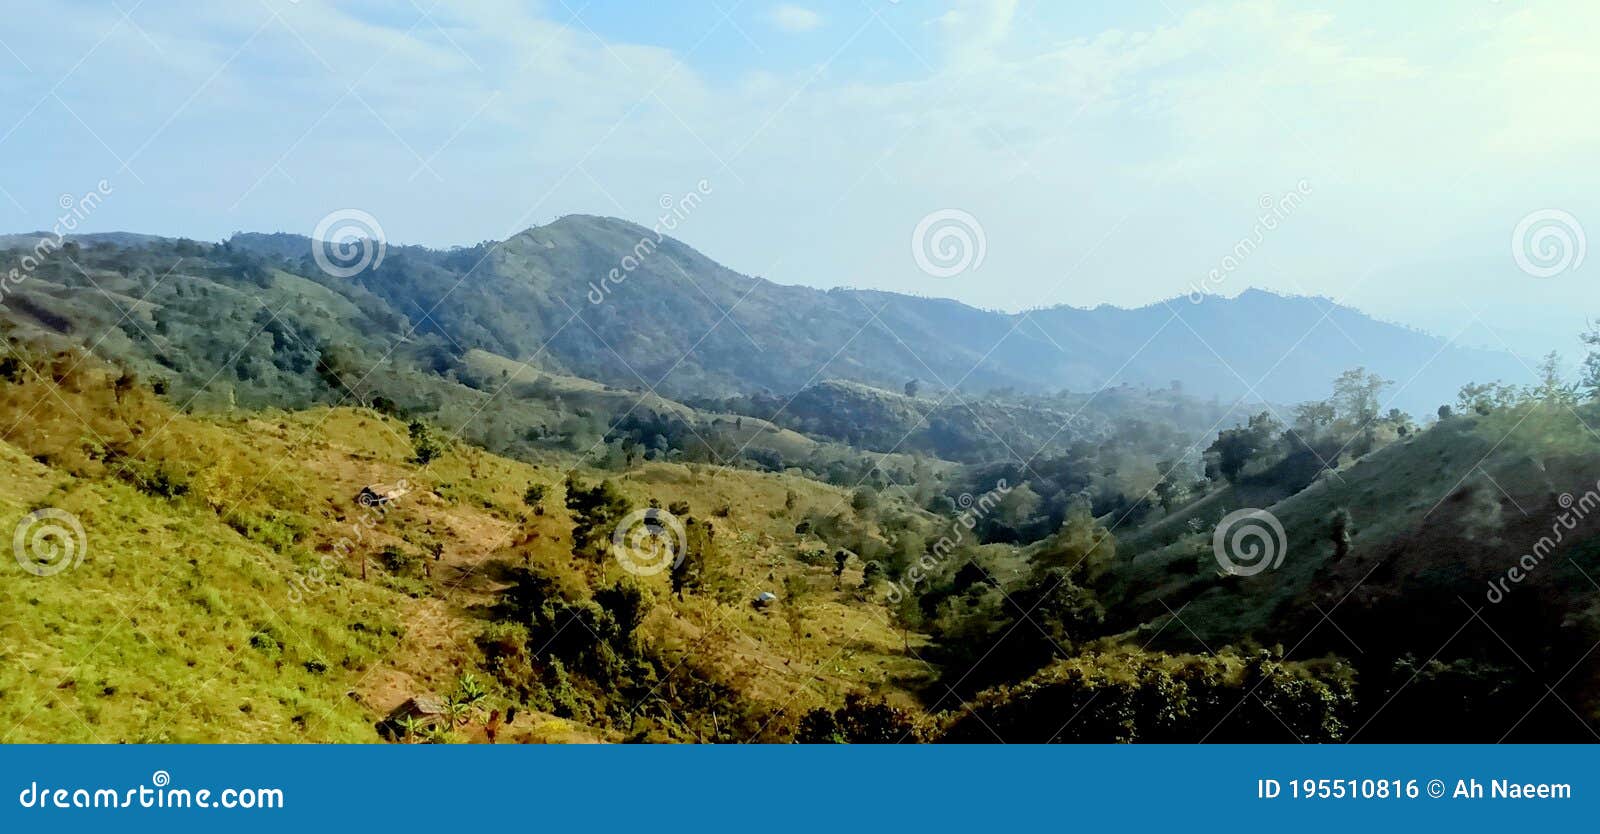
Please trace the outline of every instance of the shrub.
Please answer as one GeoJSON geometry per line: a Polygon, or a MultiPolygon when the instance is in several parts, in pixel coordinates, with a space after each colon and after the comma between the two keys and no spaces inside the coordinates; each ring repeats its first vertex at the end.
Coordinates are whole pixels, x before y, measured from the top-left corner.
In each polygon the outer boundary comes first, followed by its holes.
{"type": "Polygon", "coordinates": [[[882,699],[869,699],[859,694],[851,693],[840,708],[831,711],[825,708],[814,709],[802,717],[795,738],[797,743],[891,744],[921,741],[917,724],[910,713],[890,705],[882,699]]]}
{"type": "Polygon", "coordinates": [[[421,573],[423,562],[422,558],[418,555],[405,552],[394,546],[386,546],[379,554],[378,560],[385,570],[392,574],[399,576],[413,576],[421,573]]]}

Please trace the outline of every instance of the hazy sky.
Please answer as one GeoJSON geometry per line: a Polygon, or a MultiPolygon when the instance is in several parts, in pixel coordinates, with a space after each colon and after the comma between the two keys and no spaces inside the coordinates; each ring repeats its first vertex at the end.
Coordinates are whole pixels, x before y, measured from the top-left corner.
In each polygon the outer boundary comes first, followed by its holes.
{"type": "Polygon", "coordinates": [[[311,232],[328,212],[357,207],[374,215],[390,241],[451,245],[498,238],[567,213],[609,214],[652,225],[664,197],[709,190],[676,235],[733,268],[782,282],[886,288],[1011,310],[1062,303],[1136,305],[1202,288],[1229,296],[1250,285],[1323,295],[1452,337],[1481,315],[1461,341],[1537,351],[1562,346],[1600,307],[1600,264],[1576,258],[1585,223],[1600,233],[1599,3],[1581,2],[1200,3],[847,0],[832,2],[325,2],[284,0],[57,2],[0,14],[0,229],[22,231],[51,226],[62,195],[112,188],[84,227],[219,239],[236,230],[311,232]],[[912,255],[912,234],[927,215],[951,208],[982,233],[982,259],[953,277],[932,277],[912,255]],[[1555,257],[1569,268],[1541,279],[1518,267],[1511,244],[1519,222],[1540,210],[1559,210],[1555,257]],[[1289,205],[1264,229],[1262,205],[1289,205]]]}

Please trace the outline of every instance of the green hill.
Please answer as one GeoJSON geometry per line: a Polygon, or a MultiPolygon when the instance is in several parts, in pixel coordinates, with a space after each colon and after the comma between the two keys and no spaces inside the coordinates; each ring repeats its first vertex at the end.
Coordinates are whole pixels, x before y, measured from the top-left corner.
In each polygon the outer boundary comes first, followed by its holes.
{"type": "MultiPolygon", "coordinates": [[[[1317,395],[1324,381],[1352,366],[1365,365],[1389,379],[1416,379],[1399,394],[1401,407],[1421,415],[1452,398],[1459,385],[1472,381],[1530,382],[1525,366],[1507,354],[1455,347],[1431,336],[1376,320],[1322,298],[1290,298],[1252,290],[1234,299],[1178,300],[1137,309],[1054,307],[1017,315],[975,309],[952,301],[877,292],[785,286],[734,272],[680,242],[615,218],[572,215],[501,241],[443,252],[391,246],[381,266],[351,279],[426,333],[438,333],[462,348],[480,348],[519,360],[538,355],[555,370],[616,385],[645,384],[675,398],[799,390],[823,378],[847,379],[897,391],[908,378],[974,393],[1006,388],[1034,394],[1094,390],[1123,383],[1158,389],[1180,379],[1195,396],[1294,403],[1317,395]]],[[[233,248],[263,252],[311,276],[311,241],[287,236],[244,236],[233,239],[233,248]]]]}
{"type": "MultiPolygon", "coordinates": [[[[1436,424],[1378,407],[1386,382],[1367,370],[1340,374],[1329,399],[1257,408],[1200,399],[1189,379],[1076,393],[1051,388],[1099,364],[1089,347],[1024,384],[1021,358],[1004,350],[973,377],[990,392],[947,389],[935,369],[972,359],[973,340],[1018,320],[923,299],[778,287],[742,277],[666,240],[596,303],[567,299],[640,230],[615,221],[572,217],[507,242],[447,252],[393,246],[380,269],[342,280],[317,271],[295,237],[242,235],[222,245],[148,238],[82,238],[39,262],[0,304],[0,472],[16,487],[0,499],[0,524],[25,534],[66,512],[88,540],[82,563],[45,572],[59,552],[31,539],[0,585],[7,620],[0,708],[13,740],[440,741],[709,741],[1573,740],[1597,733],[1595,581],[1600,409],[1552,377],[1536,386],[1467,389],[1436,424]],[[1283,526],[1282,563],[1250,576],[1222,572],[1213,533],[1225,517],[1255,507],[1283,526]],[[684,530],[646,526],[647,541],[674,543],[678,566],[638,575],[618,554],[629,520],[668,513],[684,530]],[[398,703],[435,695],[459,713],[447,728],[381,723],[398,703]],[[355,501],[364,486],[406,483],[398,501],[377,513],[355,501]],[[879,300],[883,335],[848,310],[879,300]]],[[[1053,315],[1057,336],[1113,345],[1139,331],[1137,310],[1053,315]]],[[[1227,329],[1234,309],[1282,316],[1305,301],[1250,294],[1201,306],[1227,329]]],[[[1181,344],[1155,341],[1156,369],[1193,368],[1181,344]]]]}

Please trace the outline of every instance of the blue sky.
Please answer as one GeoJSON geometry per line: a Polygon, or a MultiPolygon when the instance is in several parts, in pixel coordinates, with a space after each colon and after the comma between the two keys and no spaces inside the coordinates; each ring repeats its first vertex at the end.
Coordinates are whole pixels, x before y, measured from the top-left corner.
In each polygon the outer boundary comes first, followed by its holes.
{"type": "Polygon", "coordinates": [[[66,1],[0,18],[0,230],[48,228],[63,194],[83,194],[104,179],[114,190],[84,227],[219,239],[237,230],[310,232],[327,213],[352,206],[372,213],[391,241],[446,246],[500,238],[567,213],[599,213],[652,224],[662,201],[708,183],[711,191],[677,235],[733,268],[787,283],[860,286],[951,297],[990,308],[1143,303],[1204,288],[1229,296],[1249,286],[1319,294],[1475,344],[1510,345],[1527,354],[1562,346],[1600,307],[1593,262],[1539,280],[1521,271],[1510,253],[1513,232],[1530,213],[1556,209],[1582,223],[1600,224],[1600,123],[1592,97],[1600,81],[1600,8],[1585,2],[1382,3],[1178,2],[1075,3],[992,0],[629,3],[618,0],[216,3],[66,1]],[[981,266],[951,278],[931,278],[913,259],[909,241],[921,218],[952,208],[974,218],[986,243],[981,266]],[[1263,233],[1260,207],[1299,190],[1304,198],[1263,233]]]}

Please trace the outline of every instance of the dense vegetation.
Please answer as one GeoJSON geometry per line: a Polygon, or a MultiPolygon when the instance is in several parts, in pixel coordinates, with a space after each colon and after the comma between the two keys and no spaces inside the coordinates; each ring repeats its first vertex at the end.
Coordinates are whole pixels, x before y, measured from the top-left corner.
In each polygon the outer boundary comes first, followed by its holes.
{"type": "MultiPolygon", "coordinates": [[[[641,273],[628,303],[573,309],[551,293],[630,246],[626,224],[584,218],[532,231],[509,244],[443,252],[394,248],[379,270],[348,281],[321,277],[295,237],[242,235],[223,245],[154,239],[68,242],[3,299],[0,372],[0,529],[11,530],[34,510],[61,508],[82,521],[89,546],[82,563],[51,577],[5,571],[0,710],[8,740],[793,741],[815,742],[1585,740],[1600,729],[1600,674],[1588,651],[1600,638],[1590,576],[1600,576],[1600,542],[1588,513],[1600,456],[1600,357],[1572,384],[1552,356],[1525,385],[1484,380],[1418,417],[1389,405],[1396,385],[1366,368],[1331,374],[1326,398],[1246,408],[1187,395],[1183,382],[1051,393],[993,369],[975,390],[948,388],[891,356],[905,347],[862,346],[845,368],[883,351],[879,368],[818,382],[792,369],[809,353],[753,350],[735,328],[708,341],[682,373],[669,367],[700,336],[665,274],[641,273]],[[1286,530],[1283,566],[1249,576],[1220,568],[1212,532],[1232,511],[1267,507],[1286,530]],[[675,520],[644,528],[648,542],[677,539],[660,570],[627,570],[613,535],[641,515],[675,520]],[[386,719],[389,709],[418,694],[439,696],[445,720],[386,719]],[[362,486],[401,483],[407,490],[391,503],[357,503],[362,486]]],[[[785,287],[750,300],[774,318],[751,338],[827,340],[832,328],[785,287]]],[[[703,276],[738,278],[676,243],[661,250],[703,276]]],[[[917,329],[903,300],[893,326],[917,329]]],[[[929,354],[956,363],[960,346],[929,354]]]]}

